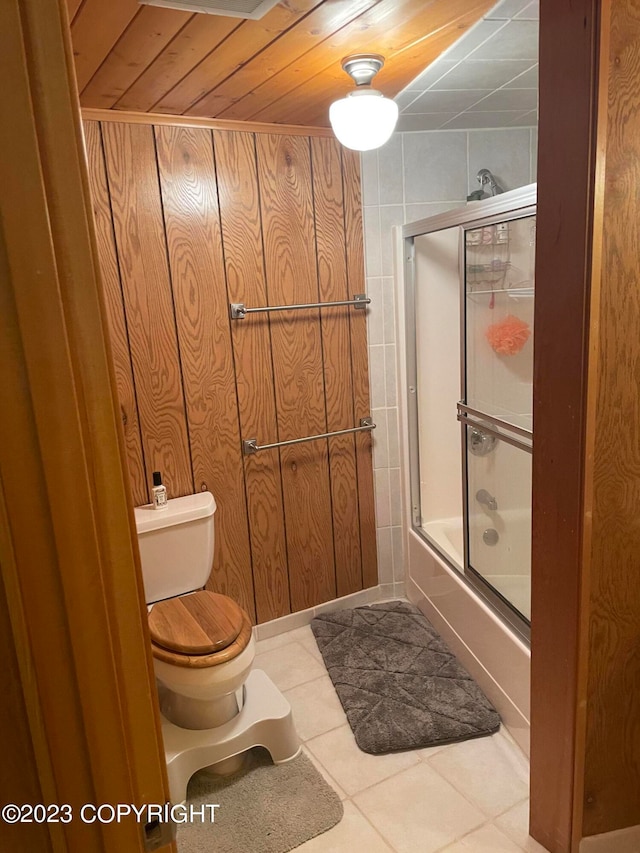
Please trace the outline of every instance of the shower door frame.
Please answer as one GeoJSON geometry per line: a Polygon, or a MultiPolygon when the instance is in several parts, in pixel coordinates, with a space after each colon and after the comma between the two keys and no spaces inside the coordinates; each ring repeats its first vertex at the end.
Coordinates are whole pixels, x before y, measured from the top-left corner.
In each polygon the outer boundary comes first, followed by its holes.
{"type": "MultiPolygon", "coordinates": [[[[466,327],[465,316],[466,280],[462,275],[465,262],[465,231],[502,221],[520,219],[536,214],[537,186],[535,183],[488,199],[473,202],[467,206],[404,225],[401,230],[405,309],[404,315],[406,348],[407,381],[409,480],[411,507],[411,528],[432,547],[436,549],[439,555],[473,591],[482,596],[509,627],[528,644],[530,640],[530,623],[515,610],[469,563],[468,525],[467,447],[465,433],[468,423],[460,418],[461,431],[462,483],[463,567],[459,569],[445,552],[422,530],[419,452],[419,409],[417,397],[417,347],[415,314],[416,294],[414,241],[416,237],[458,227],[459,233],[460,325],[460,402],[466,398],[466,327]]],[[[509,442],[510,435],[500,433],[500,439],[509,442]]]]}

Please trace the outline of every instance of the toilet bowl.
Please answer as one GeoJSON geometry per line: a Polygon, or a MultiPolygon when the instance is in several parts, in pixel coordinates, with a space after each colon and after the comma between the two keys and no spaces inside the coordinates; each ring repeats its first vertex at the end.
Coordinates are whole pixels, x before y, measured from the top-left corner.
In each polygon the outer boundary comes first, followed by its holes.
{"type": "Polygon", "coordinates": [[[162,511],[149,506],[135,508],[135,512],[155,674],[157,683],[172,801],[179,802],[186,798],[186,787],[191,774],[204,767],[217,774],[234,773],[241,764],[243,751],[259,745],[267,748],[277,764],[291,759],[301,751],[288,703],[264,673],[251,672],[256,652],[250,616],[231,598],[202,588],[210,576],[213,557],[215,500],[209,492],[170,500],[162,511]]]}

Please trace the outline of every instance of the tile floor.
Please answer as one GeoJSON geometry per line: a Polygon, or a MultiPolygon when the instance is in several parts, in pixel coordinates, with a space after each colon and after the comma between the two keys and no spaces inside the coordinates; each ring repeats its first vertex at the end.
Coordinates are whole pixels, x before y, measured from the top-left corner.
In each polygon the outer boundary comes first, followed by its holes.
{"type": "Polygon", "coordinates": [[[356,850],[378,853],[520,853],[527,851],[542,853],[546,850],[528,835],[528,761],[504,729],[489,737],[446,746],[374,757],[359,750],[325,668],[309,626],[257,642],[256,668],[264,669],[289,700],[306,753],[344,802],[344,818],[336,827],[296,849],[302,853],[352,853],[356,850]]]}

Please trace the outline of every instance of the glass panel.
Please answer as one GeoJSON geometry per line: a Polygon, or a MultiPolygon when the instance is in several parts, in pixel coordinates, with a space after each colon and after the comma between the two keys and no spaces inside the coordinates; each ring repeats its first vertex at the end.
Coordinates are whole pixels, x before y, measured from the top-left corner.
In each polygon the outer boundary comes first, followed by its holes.
{"type": "Polygon", "coordinates": [[[460,442],[460,427],[456,417],[456,404],[459,399],[461,383],[460,350],[460,229],[456,227],[416,237],[414,242],[417,375],[416,389],[418,418],[420,517],[419,526],[433,544],[462,572],[463,567],[462,480],[462,462],[460,442]]]}
{"type": "Polygon", "coordinates": [[[533,327],[535,235],[535,215],[519,219],[505,221],[465,231],[466,402],[468,406],[526,429],[532,429],[533,327]]]}
{"type": "Polygon", "coordinates": [[[532,455],[499,439],[480,445],[474,435],[478,430],[467,425],[468,562],[470,566],[505,599],[528,620],[530,620],[531,532],[531,481],[532,455]]]}

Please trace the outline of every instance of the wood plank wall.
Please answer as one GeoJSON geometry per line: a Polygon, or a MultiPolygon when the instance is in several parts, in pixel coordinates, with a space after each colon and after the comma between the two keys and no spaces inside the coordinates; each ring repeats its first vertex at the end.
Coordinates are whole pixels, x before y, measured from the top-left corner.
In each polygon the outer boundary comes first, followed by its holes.
{"type": "Polygon", "coordinates": [[[229,301],[254,306],[346,299],[365,290],[358,159],[332,139],[222,131],[181,126],[85,121],[85,132],[109,327],[123,421],[132,494],[136,506],[148,502],[151,472],[161,469],[170,498],[208,489],[216,496],[216,548],[209,588],[231,596],[259,623],[377,584],[371,434],[331,438],[242,457],[241,440],[254,437],[263,444],[356,426],[369,413],[366,312],[347,307],[249,316],[240,322],[229,320],[229,301]]]}
{"type": "Polygon", "coordinates": [[[586,677],[586,738],[584,747],[583,836],[590,836],[640,824],[640,526],[637,515],[640,504],[640,292],[638,276],[640,197],[640,108],[639,81],[640,7],[635,0],[608,0],[601,5],[602,109],[607,111],[599,143],[602,181],[597,190],[602,226],[601,264],[592,304],[590,417],[592,464],[592,495],[589,568],[584,597],[588,602],[588,648],[582,653],[586,677]]]}

